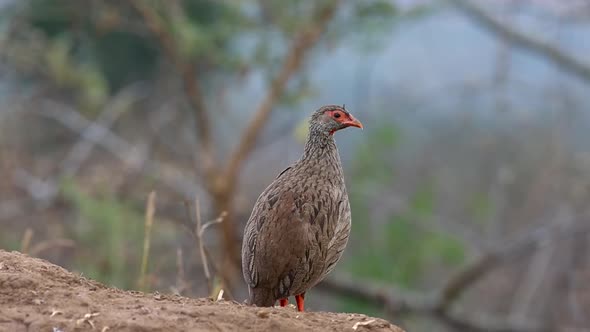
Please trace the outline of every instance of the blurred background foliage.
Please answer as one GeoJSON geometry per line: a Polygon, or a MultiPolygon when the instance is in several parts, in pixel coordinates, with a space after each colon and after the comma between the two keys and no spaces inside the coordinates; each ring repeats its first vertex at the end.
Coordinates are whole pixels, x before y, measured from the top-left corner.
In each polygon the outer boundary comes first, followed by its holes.
{"type": "MultiPolygon", "coordinates": [[[[188,212],[198,196],[204,221],[218,217],[220,205],[231,208],[231,231],[240,236],[257,195],[282,169],[298,157],[306,134],[306,117],[321,104],[344,104],[366,125],[366,131],[338,135],[339,147],[344,161],[353,214],[352,236],[344,258],[333,274],[346,275],[367,285],[391,286],[413,292],[436,290],[455,271],[518,236],[549,224],[572,225],[587,222],[590,154],[586,142],[590,127],[588,81],[541,52],[521,52],[518,44],[480,28],[481,19],[465,8],[465,2],[369,0],[361,1],[224,1],[0,0],[0,168],[4,179],[0,184],[0,248],[23,250],[105,283],[127,289],[137,289],[144,233],[145,199],[152,189],[158,193],[148,272],[149,289],[198,296],[209,295],[188,212]],[[217,169],[225,169],[253,118],[263,109],[267,99],[272,115],[265,121],[234,182],[222,193],[207,171],[202,139],[211,140],[217,169]],[[301,67],[285,60],[296,53],[301,67]],[[319,31],[318,41],[305,43],[314,32],[319,31]],[[277,79],[287,71],[284,89],[277,79]],[[198,125],[207,114],[205,129],[198,125]]],[[[554,326],[588,327],[589,291],[581,282],[590,272],[587,234],[544,246],[494,269],[460,298],[459,308],[467,312],[489,312],[508,322],[531,320],[554,326]],[[564,309],[549,313],[560,304],[564,309]]],[[[581,0],[566,6],[557,1],[503,1],[486,5],[488,11],[525,32],[540,35],[571,56],[587,61],[590,9],[581,0]]],[[[238,301],[246,296],[239,270],[226,269],[223,258],[228,238],[209,230],[204,241],[210,252],[217,283],[226,283],[238,301]],[[233,276],[218,277],[229,270],[233,276]]],[[[380,302],[362,301],[348,293],[309,296],[312,310],[343,310],[392,317],[380,302]]],[[[467,330],[463,327],[411,313],[392,318],[411,331],[467,330]]]]}

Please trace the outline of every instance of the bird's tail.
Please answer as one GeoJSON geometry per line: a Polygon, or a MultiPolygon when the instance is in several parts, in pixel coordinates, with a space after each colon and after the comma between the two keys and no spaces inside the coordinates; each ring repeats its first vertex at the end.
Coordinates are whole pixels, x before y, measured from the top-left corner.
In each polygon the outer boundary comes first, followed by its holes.
{"type": "Polygon", "coordinates": [[[274,296],[273,297],[273,293],[270,289],[260,288],[249,288],[249,305],[255,305],[259,307],[271,307],[275,305],[276,300],[274,296]]]}

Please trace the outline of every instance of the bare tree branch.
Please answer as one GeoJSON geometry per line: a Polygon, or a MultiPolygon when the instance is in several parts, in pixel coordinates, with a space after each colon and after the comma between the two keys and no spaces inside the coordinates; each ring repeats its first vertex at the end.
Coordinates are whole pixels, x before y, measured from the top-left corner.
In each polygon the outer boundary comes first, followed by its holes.
{"type": "Polygon", "coordinates": [[[543,326],[541,322],[531,322],[522,320],[512,321],[502,318],[479,314],[461,313],[451,309],[460,296],[484,276],[502,264],[533,250],[546,242],[556,243],[560,239],[584,232],[590,232],[590,225],[585,220],[574,224],[566,225],[559,223],[541,227],[518,238],[500,245],[462,268],[454,274],[437,290],[427,293],[419,293],[399,290],[390,286],[378,286],[372,281],[355,281],[349,278],[330,278],[320,284],[321,289],[367,301],[383,307],[389,314],[412,313],[429,314],[439,319],[444,323],[451,326],[469,330],[483,331],[549,331],[550,327],[543,326]]]}
{"type": "Polygon", "coordinates": [[[201,87],[195,73],[195,64],[187,61],[178,53],[178,48],[173,37],[166,28],[159,14],[150,6],[146,5],[144,1],[132,0],[130,3],[142,17],[145,23],[149,29],[156,38],[165,54],[173,64],[181,76],[183,81],[184,90],[189,102],[195,113],[197,130],[198,130],[201,161],[205,179],[212,179],[212,175],[216,172],[213,144],[210,132],[211,125],[206,105],[203,96],[201,87]]]}
{"type": "Polygon", "coordinates": [[[327,5],[319,10],[315,17],[310,25],[306,26],[296,37],[288,52],[282,67],[277,76],[272,82],[268,93],[265,97],[254,116],[250,122],[239,140],[240,144],[235,148],[231,156],[226,172],[229,183],[233,183],[237,177],[238,172],[242,163],[247,157],[255,145],[256,141],[268,119],[274,105],[282,95],[290,78],[297,72],[305,58],[306,54],[316,44],[334,15],[339,4],[340,0],[333,0],[327,5]]]}
{"type": "MultiPolygon", "coordinates": [[[[550,291],[542,291],[544,283],[547,279],[558,277],[561,274],[555,272],[566,268],[559,268],[559,263],[555,263],[553,258],[561,256],[559,253],[559,248],[555,246],[543,246],[543,242],[536,245],[541,248],[536,249],[531,258],[518,288],[513,297],[512,303],[510,306],[510,317],[514,319],[520,319],[530,314],[535,314],[542,305],[539,305],[540,302],[551,301],[555,300],[551,296],[550,291]]],[[[557,222],[563,225],[572,225],[575,221],[574,214],[572,208],[567,204],[562,204],[558,209],[555,218],[557,222]]],[[[564,255],[565,257],[559,259],[559,262],[566,265],[567,259],[570,255],[564,255]]],[[[569,243],[575,242],[575,235],[570,241],[566,241],[569,243]]],[[[550,237],[544,241],[551,241],[550,237]]],[[[551,306],[555,303],[552,302],[551,306]]]]}
{"type": "Polygon", "coordinates": [[[146,174],[153,177],[166,186],[185,197],[189,197],[200,193],[197,184],[192,182],[188,176],[171,178],[166,176],[166,172],[162,172],[163,167],[155,160],[148,160],[144,151],[145,149],[135,146],[106,128],[99,125],[95,125],[94,130],[90,132],[86,130],[92,125],[92,122],[83,117],[79,112],[70,109],[64,105],[51,102],[46,102],[42,111],[35,111],[36,114],[56,121],[72,131],[80,134],[83,139],[93,142],[115,156],[128,166],[136,171],[146,174]]]}
{"type": "MultiPolygon", "coordinates": [[[[128,108],[130,105],[142,97],[142,92],[138,84],[134,84],[125,88],[109,101],[103,108],[103,110],[90,126],[85,131],[90,132],[97,131],[97,133],[88,134],[94,136],[97,140],[106,132],[99,127],[110,128],[128,108]]],[[[93,151],[96,144],[89,140],[80,140],[72,147],[67,155],[61,163],[60,177],[71,177],[77,173],[93,151]]]]}
{"type": "MultiPolygon", "coordinates": [[[[59,192],[58,182],[61,178],[74,176],[93,151],[98,141],[102,140],[104,136],[110,133],[109,129],[130,104],[137,100],[140,96],[139,84],[134,84],[124,89],[113,98],[110,102],[106,104],[102,111],[94,122],[87,121],[87,124],[82,125],[84,119],[76,112],[72,112],[69,117],[63,113],[60,118],[70,124],[79,123],[80,125],[79,131],[82,137],[93,139],[83,139],[76,142],[60,164],[60,170],[58,176],[52,179],[41,179],[22,169],[15,170],[13,177],[14,183],[26,191],[39,208],[45,208],[51,205],[59,192]]],[[[0,209],[0,220],[4,215],[4,209],[0,209]]],[[[46,115],[57,114],[50,111],[46,115]]],[[[51,102],[50,106],[55,106],[51,102]]],[[[14,206],[9,204],[8,207],[14,206]]]]}
{"type": "Polygon", "coordinates": [[[532,251],[547,240],[556,240],[571,236],[577,233],[590,231],[590,225],[584,222],[580,222],[565,226],[560,223],[547,225],[525,233],[521,236],[514,240],[508,241],[503,244],[499,245],[471,263],[462,268],[449,279],[442,289],[441,295],[443,307],[447,307],[456,301],[460,295],[489,272],[507,261],[532,251]]]}
{"type": "Polygon", "coordinates": [[[503,23],[478,5],[469,0],[448,0],[469,15],[474,21],[482,25],[489,30],[503,38],[508,42],[517,47],[523,48],[543,57],[563,69],[590,83],[590,64],[586,63],[559,49],[551,44],[534,37],[529,36],[503,23]]]}
{"type": "Polygon", "coordinates": [[[445,324],[463,331],[522,332],[542,332],[551,330],[543,328],[537,324],[528,322],[506,322],[504,318],[481,314],[475,314],[472,310],[468,313],[454,312],[440,309],[440,298],[436,292],[423,294],[399,289],[384,285],[376,285],[374,281],[369,282],[354,280],[350,278],[333,277],[319,284],[320,289],[341,295],[351,297],[383,307],[387,314],[394,316],[398,316],[402,314],[414,314],[429,315],[438,319],[445,324]]]}

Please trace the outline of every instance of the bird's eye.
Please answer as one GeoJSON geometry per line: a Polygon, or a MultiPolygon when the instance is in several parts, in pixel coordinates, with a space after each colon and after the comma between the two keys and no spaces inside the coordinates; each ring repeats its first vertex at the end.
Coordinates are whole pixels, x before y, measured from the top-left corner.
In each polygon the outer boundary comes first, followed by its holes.
{"type": "Polygon", "coordinates": [[[334,118],[340,118],[341,117],[341,113],[337,112],[334,114],[334,118]]]}

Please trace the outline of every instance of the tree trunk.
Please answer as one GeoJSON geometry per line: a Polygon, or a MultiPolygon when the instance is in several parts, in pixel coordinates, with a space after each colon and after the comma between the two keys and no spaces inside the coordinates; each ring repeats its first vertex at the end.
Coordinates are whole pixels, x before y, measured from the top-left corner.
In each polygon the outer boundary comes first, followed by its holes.
{"type": "Polygon", "coordinates": [[[226,216],[221,224],[222,242],[222,261],[219,265],[219,273],[223,283],[223,288],[233,294],[232,290],[236,284],[240,280],[241,272],[241,239],[238,232],[235,220],[235,213],[233,205],[233,199],[235,195],[233,188],[228,187],[227,189],[216,193],[213,197],[213,205],[215,213],[220,214],[226,211],[226,216]]]}

